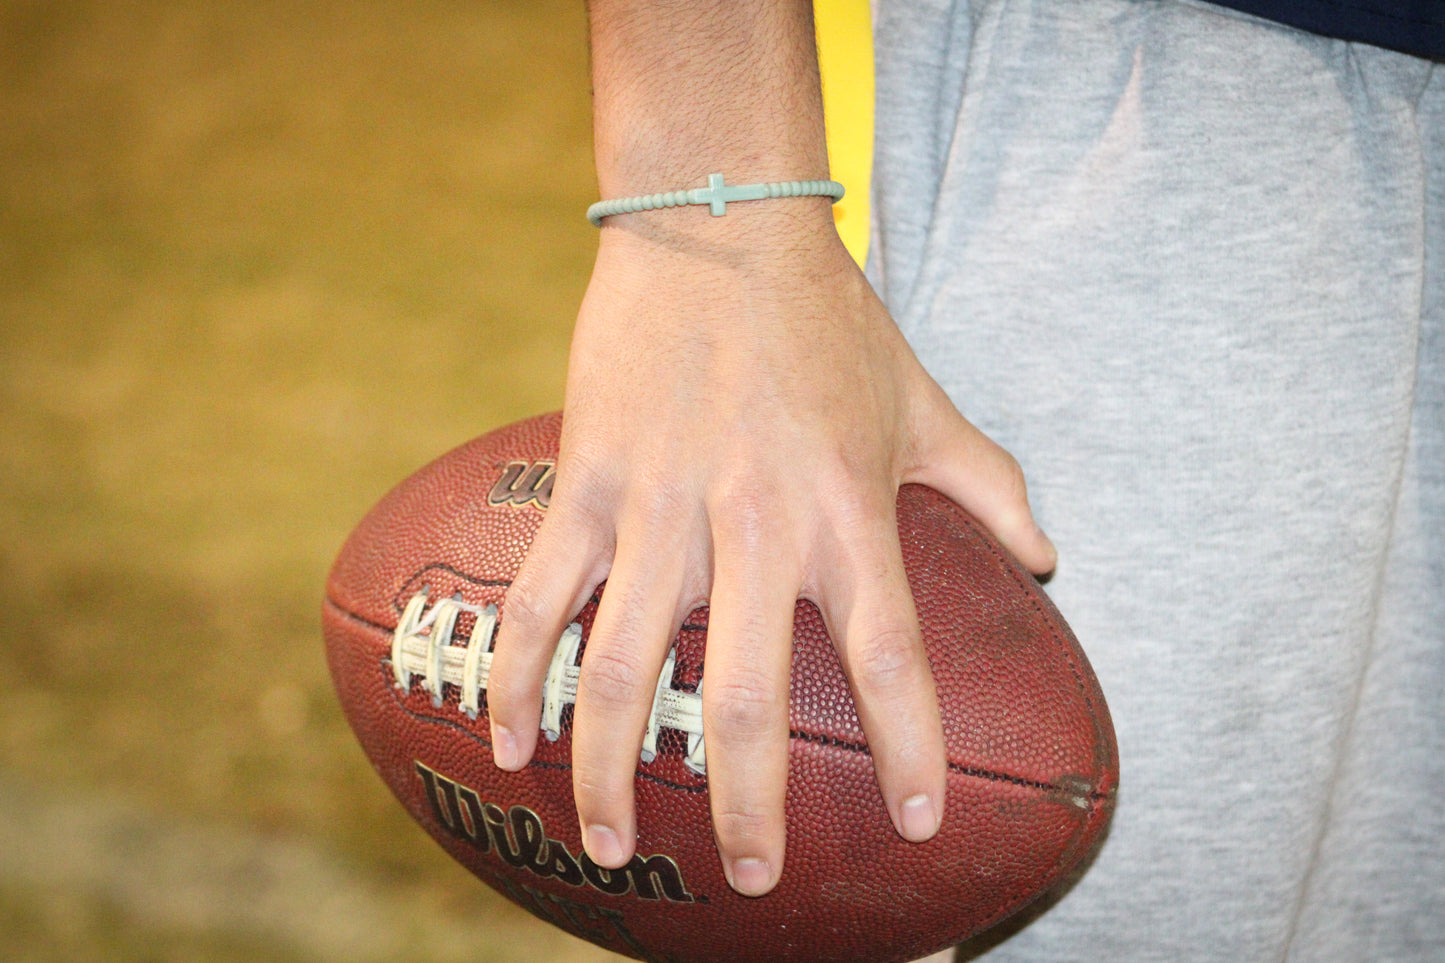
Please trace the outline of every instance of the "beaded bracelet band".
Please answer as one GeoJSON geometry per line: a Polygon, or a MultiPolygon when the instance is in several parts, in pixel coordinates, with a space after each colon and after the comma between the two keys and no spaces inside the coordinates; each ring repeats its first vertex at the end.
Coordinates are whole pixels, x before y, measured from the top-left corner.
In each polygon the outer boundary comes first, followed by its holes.
{"type": "Polygon", "coordinates": [[[688,205],[710,205],[712,216],[724,216],[728,202],[790,197],[815,196],[828,196],[835,202],[845,194],[843,184],[830,180],[796,181],[752,184],[732,186],[725,183],[723,174],[709,175],[707,188],[668,192],[601,201],[590,206],[587,212],[588,221],[599,228],[603,219],[612,215],[688,205]]]}

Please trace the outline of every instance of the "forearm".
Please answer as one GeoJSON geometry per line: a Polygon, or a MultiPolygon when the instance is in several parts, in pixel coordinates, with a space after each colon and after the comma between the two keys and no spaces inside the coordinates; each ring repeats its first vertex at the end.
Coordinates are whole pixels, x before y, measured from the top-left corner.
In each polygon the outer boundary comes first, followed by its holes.
{"type": "MultiPolygon", "coordinates": [[[[708,174],[722,172],[731,183],[827,178],[828,166],[810,0],[592,0],[589,6],[592,36],[595,154],[602,197],[618,197],[704,186],[708,174]]],[[[735,210],[750,219],[759,215],[752,209],[785,207],[791,215],[831,226],[827,199],[805,198],[729,207],[728,231],[744,227],[732,217],[735,210]]],[[[628,216],[649,219],[659,229],[665,216],[669,229],[718,229],[703,207],[628,216]]]]}

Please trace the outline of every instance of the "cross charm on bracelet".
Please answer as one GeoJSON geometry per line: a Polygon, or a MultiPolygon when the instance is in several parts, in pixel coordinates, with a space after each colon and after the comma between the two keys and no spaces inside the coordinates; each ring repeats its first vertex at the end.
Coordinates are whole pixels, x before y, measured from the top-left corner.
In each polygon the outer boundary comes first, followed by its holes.
{"type": "Polygon", "coordinates": [[[731,186],[725,183],[724,174],[715,173],[708,176],[708,187],[690,190],[688,199],[690,204],[709,204],[712,216],[725,216],[727,203],[731,201],[758,200],[769,197],[768,184],[755,184],[731,186]]]}

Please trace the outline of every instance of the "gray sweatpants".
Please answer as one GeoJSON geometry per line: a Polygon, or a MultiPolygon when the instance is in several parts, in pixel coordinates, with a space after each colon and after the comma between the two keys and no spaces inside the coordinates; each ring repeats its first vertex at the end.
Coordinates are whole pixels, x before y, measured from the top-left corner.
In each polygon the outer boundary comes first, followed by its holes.
{"type": "Polygon", "coordinates": [[[1202,4],[1167,0],[879,0],[875,233],[870,274],[916,350],[966,415],[1021,459],[1039,520],[1062,554],[1050,591],[1079,634],[1108,695],[1120,741],[1122,788],[1112,833],[1091,870],[1046,913],[979,942],[992,960],[1445,961],[1445,66],[1313,36],[1202,4]]]}

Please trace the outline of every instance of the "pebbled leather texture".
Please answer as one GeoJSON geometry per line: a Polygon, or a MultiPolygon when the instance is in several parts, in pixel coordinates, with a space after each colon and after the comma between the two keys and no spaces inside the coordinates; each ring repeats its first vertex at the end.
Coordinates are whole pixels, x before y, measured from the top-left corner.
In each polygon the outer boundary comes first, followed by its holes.
{"type": "MultiPolygon", "coordinates": [[[[1077,640],[1036,582],[966,512],[929,488],[904,485],[897,502],[902,547],[940,697],[949,761],[948,798],[941,833],[925,845],[904,842],[891,827],[838,658],[814,606],[797,603],[793,660],[787,857],[779,886],[762,899],[737,896],[725,884],[711,832],[705,776],[685,766],[686,735],[663,728],[655,759],[637,768],[638,856],[624,871],[603,871],[584,859],[571,793],[569,706],[558,741],[541,740],[533,764],[513,775],[493,766],[484,695],[477,719],[468,718],[449,684],[439,706],[418,679],[399,691],[390,663],[392,635],[404,606],[418,591],[506,611],[505,592],[542,517],[548,488],[528,497],[555,455],[561,419],[554,413],[507,426],[456,449],[404,481],[372,510],[346,542],[329,577],[322,616],[328,661],[344,711],[378,773],[419,823],[478,877],[541,918],[617,953],[657,961],[908,961],[952,945],[1009,916],[1064,880],[1098,844],[1112,811],[1118,777],[1116,742],[1104,697],[1077,640]]],[[[676,640],[675,688],[695,689],[704,672],[706,608],[692,613],[676,640]]],[[[577,615],[586,642],[599,594],[577,615]]],[[[466,645],[470,615],[456,624],[450,645],[466,645]]]]}

